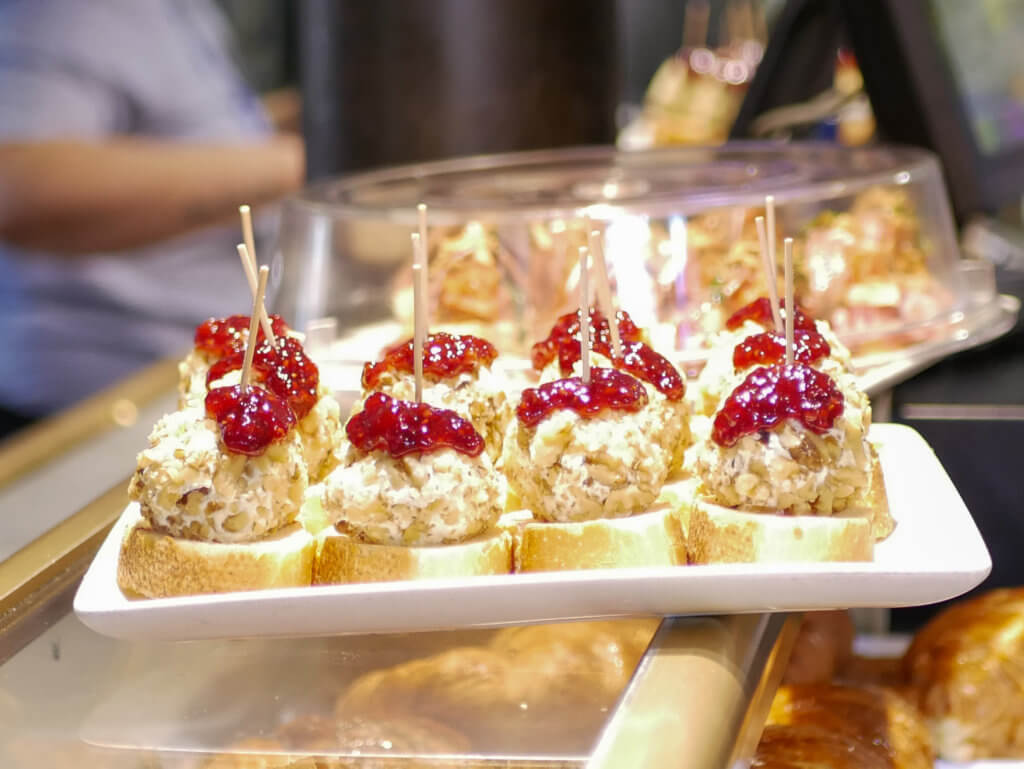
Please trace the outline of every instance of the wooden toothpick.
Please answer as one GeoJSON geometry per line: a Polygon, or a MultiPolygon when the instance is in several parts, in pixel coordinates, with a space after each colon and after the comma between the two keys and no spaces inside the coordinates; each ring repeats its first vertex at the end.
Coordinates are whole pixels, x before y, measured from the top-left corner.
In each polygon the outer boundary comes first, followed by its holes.
{"type": "Polygon", "coordinates": [[[579,246],[579,261],[580,277],[579,284],[581,363],[582,368],[581,377],[583,384],[590,385],[590,311],[588,249],[586,246],[579,246]]]}
{"type": "Polygon", "coordinates": [[[256,295],[254,299],[250,320],[249,335],[247,341],[241,376],[241,387],[246,387],[250,384],[252,363],[256,346],[257,326],[260,309],[263,305],[269,271],[268,267],[264,266],[260,268],[256,295]]]}
{"type": "Polygon", "coordinates": [[[429,243],[427,225],[427,205],[420,202],[417,207],[418,219],[419,249],[413,256],[421,266],[420,274],[421,288],[424,304],[424,318],[429,320],[429,300],[430,294],[428,293],[429,277],[428,263],[429,243]]]}
{"type": "Polygon", "coordinates": [[[421,260],[422,243],[418,232],[413,232],[411,236],[414,258],[414,263],[412,267],[412,274],[414,309],[413,359],[414,366],[415,398],[417,402],[422,402],[423,386],[423,358],[426,334],[426,317],[425,309],[426,289],[423,279],[423,267],[421,260]]]}
{"type": "Polygon", "coordinates": [[[596,288],[600,310],[608,320],[613,354],[613,358],[622,358],[622,345],[618,326],[617,315],[613,303],[606,261],[599,231],[593,228],[589,233],[588,243],[591,256],[596,273],[596,288]]]}
{"type": "Polygon", "coordinates": [[[249,205],[240,205],[239,210],[241,219],[243,235],[243,239],[251,259],[255,262],[256,256],[253,225],[252,223],[251,210],[249,205]]]}
{"type": "MultiPolygon", "coordinates": [[[[257,278],[254,264],[245,244],[238,244],[236,247],[250,286],[251,292],[255,299],[257,291],[257,278]]],[[[261,303],[259,310],[259,322],[264,332],[266,338],[272,348],[276,348],[277,342],[265,306],[261,303]]]]}
{"type": "Polygon", "coordinates": [[[776,222],[774,196],[767,194],[765,201],[767,232],[768,251],[770,262],[773,267],[777,265],[776,250],[776,222]]]}
{"type": "Polygon", "coordinates": [[[793,261],[793,238],[785,238],[784,243],[785,298],[786,310],[785,328],[786,342],[786,362],[789,366],[794,362],[794,314],[793,261]]]}
{"type": "Polygon", "coordinates": [[[754,219],[758,237],[761,256],[764,269],[769,299],[776,333],[781,335],[784,329],[779,308],[779,300],[777,288],[776,266],[768,247],[768,241],[764,217],[759,216],[754,219]]]}

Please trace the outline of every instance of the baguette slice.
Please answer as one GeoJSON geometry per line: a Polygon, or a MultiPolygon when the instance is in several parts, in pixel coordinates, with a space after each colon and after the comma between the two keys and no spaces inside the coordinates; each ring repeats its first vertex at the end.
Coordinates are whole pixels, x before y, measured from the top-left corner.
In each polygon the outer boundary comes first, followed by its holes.
{"type": "Polygon", "coordinates": [[[876,543],[886,539],[895,529],[896,523],[891,514],[882,469],[875,448],[871,445],[871,453],[873,469],[870,489],[864,505],[873,511],[872,524],[872,533],[876,543]]]}
{"type": "Polygon", "coordinates": [[[380,545],[361,542],[331,527],[325,531],[321,538],[313,573],[313,584],[326,584],[393,581],[432,578],[506,574],[512,572],[513,552],[513,537],[509,531],[497,528],[465,542],[447,545],[423,546],[380,545]]]}
{"type": "Polygon", "coordinates": [[[122,542],[117,571],[117,583],[128,597],[156,598],[303,586],[311,584],[316,542],[299,524],[293,524],[255,542],[234,544],[218,543],[181,539],[155,531],[141,518],[131,527],[122,542]]]}
{"type": "Polygon", "coordinates": [[[872,534],[873,510],[864,510],[827,516],[802,515],[798,516],[745,512],[717,505],[698,498],[690,511],[687,549],[689,561],[695,564],[726,563],[732,562],[753,563],[856,561],[870,561],[873,557],[874,538],[872,534]]]}
{"type": "Polygon", "coordinates": [[[523,572],[652,566],[685,565],[687,561],[685,541],[678,517],[669,505],[657,504],[651,511],[623,518],[601,519],[575,523],[532,522],[522,526],[516,550],[516,569],[523,572]]]}

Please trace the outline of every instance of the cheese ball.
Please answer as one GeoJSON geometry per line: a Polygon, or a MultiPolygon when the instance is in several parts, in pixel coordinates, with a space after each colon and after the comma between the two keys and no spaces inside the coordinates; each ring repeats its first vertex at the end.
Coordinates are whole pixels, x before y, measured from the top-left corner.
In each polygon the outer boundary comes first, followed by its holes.
{"type": "MultiPolygon", "coordinates": [[[[767,330],[758,323],[748,320],[735,331],[724,331],[715,336],[712,350],[695,384],[688,392],[694,413],[710,416],[717,411],[723,401],[751,370],[736,371],[733,364],[733,353],[736,347],[749,337],[763,333],[767,330]]],[[[829,345],[830,355],[811,365],[835,379],[841,377],[848,379],[853,370],[852,359],[849,350],[836,336],[826,321],[815,321],[817,331],[829,345]]]]}
{"type": "Polygon", "coordinates": [[[816,434],[791,417],[773,428],[742,436],[733,446],[722,446],[709,437],[697,447],[695,455],[696,472],[701,479],[703,495],[711,501],[729,507],[758,511],[824,515],[837,513],[863,502],[870,493],[872,474],[872,454],[867,438],[871,412],[866,396],[854,389],[851,397],[844,396],[843,412],[825,434],[816,434]]]}
{"type": "Polygon", "coordinates": [[[431,452],[407,454],[396,458],[382,451],[365,452],[348,443],[339,465],[323,481],[321,502],[328,519],[342,531],[362,541],[392,545],[435,545],[461,542],[484,532],[495,524],[503,510],[505,495],[504,483],[485,451],[475,457],[447,448],[431,452]]]}
{"type": "Polygon", "coordinates": [[[635,413],[606,410],[596,417],[584,418],[568,408],[557,410],[531,429],[515,418],[506,441],[504,455],[504,468],[510,486],[521,502],[538,519],[555,522],[566,522],[623,517],[646,510],[658,497],[673,462],[673,447],[652,440],[650,436],[664,436],[659,411],[647,407],[635,413]]]}
{"type": "MultiPolygon", "coordinates": [[[[305,462],[310,483],[316,483],[323,479],[337,463],[336,452],[341,444],[342,430],[340,406],[322,383],[318,387],[319,399],[310,411],[296,423],[296,431],[301,442],[305,462]]],[[[206,395],[210,389],[233,386],[241,382],[241,370],[236,369],[206,386],[204,372],[201,394],[192,395],[185,408],[194,408],[203,409],[206,395]]]]}
{"type": "MultiPolygon", "coordinates": [[[[480,365],[475,372],[458,374],[453,377],[434,381],[429,378],[424,378],[423,401],[435,407],[450,409],[471,423],[484,440],[486,453],[494,464],[501,458],[503,441],[512,415],[512,405],[506,392],[507,382],[487,365],[480,365]]],[[[415,401],[415,379],[413,374],[388,370],[381,373],[379,380],[371,390],[367,390],[353,409],[353,414],[361,411],[366,398],[374,392],[382,392],[398,400],[415,401]]]]}
{"type": "Polygon", "coordinates": [[[319,389],[320,397],[314,406],[295,426],[302,445],[310,483],[320,482],[337,464],[337,453],[342,444],[343,432],[341,421],[340,406],[331,394],[321,385],[319,389]]]}
{"type": "MultiPolygon", "coordinates": [[[[683,464],[684,453],[691,443],[690,416],[691,407],[685,396],[677,400],[671,400],[650,383],[638,378],[648,394],[648,404],[643,408],[654,416],[654,429],[648,436],[648,440],[670,454],[670,474],[679,471],[683,464]]],[[[540,383],[553,381],[568,376],[580,376],[582,372],[582,362],[576,361],[571,374],[562,374],[557,359],[544,368],[540,375],[540,383]]],[[[612,368],[612,359],[591,350],[590,357],[591,367],[612,368]]],[[[685,381],[685,377],[680,371],[680,375],[685,381]]]]}
{"type": "Polygon", "coordinates": [[[178,364],[179,379],[178,384],[178,406],[180,410],[191,407],[201,407],[208,391],[206,380],[209,370],[216,358],[197,348],[193,348],[178,364]]]}
{"type": "Polygon", "coordinates": [[[249,542],[293,522],[298,514],[309,481],[299,435],[293,430],[283,439],[272,444],[259,457],[228,452],[221,442],[218,424],[196,408],[167,414],[158,421],[149,437],[150,446],[139,454],[136,469],[129,486],[129,498],[139,503],[142,514],[154,529],[180,538],[227,543],[249,542]]]}

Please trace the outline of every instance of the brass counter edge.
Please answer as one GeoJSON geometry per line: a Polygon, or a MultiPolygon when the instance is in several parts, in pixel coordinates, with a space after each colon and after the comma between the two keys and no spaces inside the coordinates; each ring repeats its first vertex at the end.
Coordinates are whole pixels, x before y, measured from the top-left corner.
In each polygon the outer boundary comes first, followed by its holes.
{"type": "Polygon", "coordinates": [[[4,658],[3,650],[5,638],[14,626],[21,623],[72,579],[76,579],[85,569],[85,561],[93,556],[102,540],[124,508],[127,499],[126,492],[129,478],[125,478],[86,506],[34,540],[0,564],[0,661],[4,658]]]}

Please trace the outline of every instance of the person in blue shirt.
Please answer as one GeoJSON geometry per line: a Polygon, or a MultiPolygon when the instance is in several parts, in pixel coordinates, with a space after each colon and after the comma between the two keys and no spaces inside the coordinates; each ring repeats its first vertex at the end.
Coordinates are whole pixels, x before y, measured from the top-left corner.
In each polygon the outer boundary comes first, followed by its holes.
{"type": "Polygon", "coordinates": [[[230,57],[227,25],[211,0],[0,0],[0,362],[0,433],[71,404],[160,357],[176,354],[188,346],[195,325],[207,316],[246,312],[250,300],[233,245],[239,241],[238,204],[272,202],[300,186],[304,178],[304,150],[300,137],[275,134],[259,100],[244,83],[230,57]]]}

